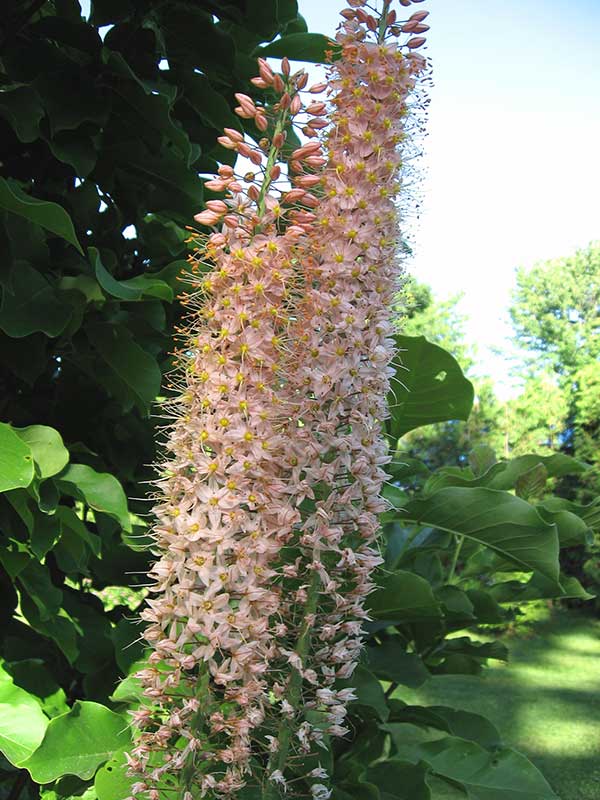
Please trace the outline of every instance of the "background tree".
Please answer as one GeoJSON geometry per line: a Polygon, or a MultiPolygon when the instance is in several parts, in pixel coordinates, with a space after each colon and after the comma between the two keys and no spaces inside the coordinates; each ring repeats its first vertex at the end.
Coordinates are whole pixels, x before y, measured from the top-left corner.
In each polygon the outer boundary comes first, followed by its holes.
{"type": "Polygon", "coordinates": [[[530,271],[520,268],[517,272],[517,283],[510,312],[515,332],[515,340],[521,352],[522,364],[520,370],[525,378],[525,396],[532,398],[531,411],[524,416],[531,421],[530,435],[534,435],[535,426],[541,421],[540,407],[551,402],[552,408],[547,408],[547,423],[553,430],[552,441],[554,447],[591,463],[594,468],[576,480],[563,485],[562,490],[583,500],[590,499],[598,491],[598,468],[600,464],[600,432],[598,398],[598,363],[600,355],[600,244],[593,243],[571,256],[538,263],[530,271]],[[544,375],[554,375],[554,381],[544,378],[546,387],[552,386],[550,394],[555,399],[551,401],[547,391],[538,391],[536,387],[544,375]],[[562,432],[555,429],[562,415],[562,432]]]}
{"type": "Polygon", "coordinates": [[[474,375],[477,355],[476,346],[468,341],[465,331],[466,316],[460,312],[458,308],[462,295],[458,294],[444,300],[436,300],[430,287],[409,277],[402,289],[400,307],[402,315],[399,322],[402,333],[408,336],[423,336],[451,353],[455,357],[474,384],[475,396],[472,412],[467,421],[451,421],[420,428],[407,434],[402,443],[405,454],[422,459],[432,470],[447,464],[465,464],[469,450],[484,442],[501,453],[504,446],[504,435],[502,425],[502,406],[495,394],[492,380],[488,377],[474,375]]]}

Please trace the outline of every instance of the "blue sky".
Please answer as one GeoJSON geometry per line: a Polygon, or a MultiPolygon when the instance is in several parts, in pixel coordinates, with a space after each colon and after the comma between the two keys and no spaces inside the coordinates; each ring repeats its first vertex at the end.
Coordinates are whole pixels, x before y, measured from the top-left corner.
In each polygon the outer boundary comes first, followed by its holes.
{"type": "MultiPolygon", "coordinates": [[[[478,344],[482,371],[492,373],[503,396],[512,393],[505,360],[490,355],[489,347],[509,348],[508,304],[516,267],[564,255],[600,236],[600,0],[430,0],[412,8],[430,10],[427,55],[433,60],[434,82],[421,176],[423,211],[412,233],[416,255],[409,269],[420,279],[431,284],[439,298],[464,291],[463,311],[469,315],[468,334],[478,344]]],[[[298,0],[310,30],[330,34],[336,25],[341,4],[334,0],[298,0]]]]}

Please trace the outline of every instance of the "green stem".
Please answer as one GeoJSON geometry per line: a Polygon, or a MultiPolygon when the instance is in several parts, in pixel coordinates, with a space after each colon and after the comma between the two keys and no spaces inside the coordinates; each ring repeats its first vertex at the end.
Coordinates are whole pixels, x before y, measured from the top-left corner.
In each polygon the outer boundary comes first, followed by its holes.
{"type": "MultiPolygon", "coordinates": [[[[278,787],[268,779],[274,771],[279,770],[283,773],[285,769],[290,747],[290,743],[295,726],[293,720],[283,717],[279,725],[277,738],[278,744],[278,750],[272,753],[267,766],[267,781],[265,790],[263,794],[263,800],[277,800],[281,796],[278,787]]],[[[295,651],[304,667],[309,650],[312,625],[311,616],[315,613],[318,601],[320,580],[317,570],[313,570],[303,614],[303,618],[295,651]]],[[[303,679],[301,673],[294,669],[287,687],[286,699],[295,712],[300,704],[303,679]]]]}
{"type": "Polygon", "coordinates": [[[391,0],[385,0],[381,14],[379,23],[378,36],[378,42],[379,44],[383,43],[385,36],[385,32],[387,27],[386,22],[389,10],[391,4],[391,0]]]}
{"type": "Polygon", "coordinates": [[[450,567],[447,580],[448,583],[452,583],[454,578],[456,568],[459,556],[464,540],[464,536],[459,534],[456,538],[455,548],[450,567]]]}
{"type": "Polygon", "coordinates": [[[259,192],[257,203],[257,212],[260,219],[265,211],[265,204],[268,193],[272,184],[271,172],[278,159],[281,148],[274,145],[273,140],[280,134],[284,133],[289,113],[288,109],[283,109],[276,121],[273,135],[265,169],[265,178],[259,192]]]}

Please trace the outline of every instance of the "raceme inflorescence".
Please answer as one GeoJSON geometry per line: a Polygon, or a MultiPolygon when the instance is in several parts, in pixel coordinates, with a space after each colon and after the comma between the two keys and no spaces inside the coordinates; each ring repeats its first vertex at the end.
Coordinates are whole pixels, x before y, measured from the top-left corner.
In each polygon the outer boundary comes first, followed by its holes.
{"type": "Polygon", "coordinates": [[[157,485],[154,586],[145,612],[145,638],[153,651],[139,674],[146,698],[133,715],[138,734],[128,762],[137,779],[133,792],[149,798],[235,797],[245,785],[258,787],[259,797],[330,797],[329,775],[322,763],[329,736],[345,736],[347,705],[354,697],[351,679],[360,655],[366,598],[373,587],[373,572],[381,562],[377,542],[388,449],[383,430],[393,361],[392,308],[398,276],[399,213],[396,200],[401,188],[405,143],[416,124],[410,101],[427,64],[417,50],[424,42],[426,11],[401,22],[387,1],[377,16],[355,0],[343,12],[325,82],[309,87],[306,72],[294,72],[285,58],[278,73],[263,59],[253,83],[272,99],[267,106],[239,93],[237,114],[256,129],[255,140],[230,127],[219,142],[244,157],[250,168],[243,175],[226,165],[205,185],[223,198],[209,201],[195,220],[208,232],[194,232],[188,290],[181,298],[189,312],[177,354],[164,462],[157,485]],[[291,125],[301,128],[306,141],[291,152],[285,138],[291,125]]]}

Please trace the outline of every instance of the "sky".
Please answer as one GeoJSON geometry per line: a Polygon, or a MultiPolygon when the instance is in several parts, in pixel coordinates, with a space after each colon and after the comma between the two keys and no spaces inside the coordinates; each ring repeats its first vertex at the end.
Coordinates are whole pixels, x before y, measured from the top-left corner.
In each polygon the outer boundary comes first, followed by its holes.
{"type": "MultiPolygon", "coordinates": [[[[600,0],[429,0],[402,11],[429,10],[428,48],[423,51],[432,60],[434,83],[420,172],[422,211],[411,232],[415,255],[408,268],[419,279],[430,284],[439,299],[464,291],[461,310],[468,315],[467,336],[479,346],[479,371],[494,376],[500,397],[515,393],[505,358],[492,355],[490,347],[509,353],[511,329],[507,312],[516,266],[530,267],[536,261],[568,255],[600,236],[600,0]]],[[[342,5],[334,0],[298,0],[310,31],[332,34],[342,5]]]]}

